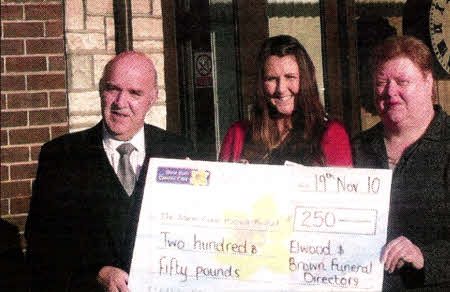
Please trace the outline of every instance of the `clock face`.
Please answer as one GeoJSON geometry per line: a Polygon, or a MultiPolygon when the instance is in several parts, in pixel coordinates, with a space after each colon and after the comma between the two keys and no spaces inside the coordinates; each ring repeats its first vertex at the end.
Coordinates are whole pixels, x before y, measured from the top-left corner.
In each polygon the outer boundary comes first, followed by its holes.
{"type": "Polygon", "coordinates": [[[450,74],[450,0],[433,0],[430,10],[429,26],[431,42],[434,53],[442,67],[450,74]]]}

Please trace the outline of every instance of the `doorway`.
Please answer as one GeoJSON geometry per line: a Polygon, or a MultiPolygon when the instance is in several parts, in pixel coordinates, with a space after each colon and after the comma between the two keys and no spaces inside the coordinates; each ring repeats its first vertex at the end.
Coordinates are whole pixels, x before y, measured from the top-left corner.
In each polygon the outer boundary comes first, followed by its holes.
{"type": "Polygon", "coordinates": [[[186,0],[177,0],[175,10],[176,45],[178,66],[181,132],[191,139],[200,159],[207,160],[216,160],[220,149],[220,145],[227,130],[233,122],[242,118],[241,103],[239,63],[239,38],[235,17],[236,7],[233,0],[200,0],[192,1],[186,0]]]}

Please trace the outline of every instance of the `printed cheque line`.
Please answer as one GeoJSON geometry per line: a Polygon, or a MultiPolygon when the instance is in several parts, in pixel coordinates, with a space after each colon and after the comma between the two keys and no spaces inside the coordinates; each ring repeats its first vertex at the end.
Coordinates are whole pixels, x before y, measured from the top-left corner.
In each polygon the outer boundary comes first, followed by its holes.
{"type": "MultiPolygon", "coordinates": [[[[234,252],[228,253],[217,251],[208,251],[200,250],[184,249],[180,250],[183,251],[191,252],[195,253],[214,254],[238,256],[248,256],[264,258],[275,258],[278,256],[269,256],[271,255],[265,256],[267,255],[250,254],[246,253],[247,254],[241,253],[232,253],[234,252]]],[[[166,247],[168,248],[162,247],[158,247],[158,250],[174,250],[174,248],[172,248],[166,247]]]]}
{"type": "Polygon", "coordinates": [[[222,227],[214,227],[198,225],[178,224],[174,224],[162,222],[161,225],[170,226],[186,226],[199,228],[214,229],[236,230],[241,231],[245,231],[264,232],[279,232],[279,230],[275,230],[259,229],[240,228],[222,227]]]}
{"type": "MultiPolygon", "coordinates": [[[[333,287],[346,288],[351,288],[344,285],[328,284],[307,283],[301,282],[289,282],[288,285],[293,286],[319,286],[324,285],[333,287]]],[[[366,287],[357,287],[357,289],[368,290],[374,288],[366,287]]]]}
{"type": "MultiPolygon", "coordinates": [[[[273,283],[272,281],[254,280],[249,279],[245,280],[237,278],[229,278],[213,276],[202,276],[198,279],[202,278],[202,280],[212,280],[210,279],[220,280],[237,281],[241,282],[258,283],[262,283],[269,284],[273,283]]],[[[161,275],[160,272],[151,272],[151,274],[153,274],[157,276],[169,278],[174,278],[170,275],[166,275],[166,274],[161,275]]],[[[196,275],[192,274],[188,274],[187,276],[188,280],[190,278],[196,278],[196,275]]]]}
{"type": "Polygon", "coordinates": [[[371,223],[374,221],[370,220],[365,220],[349,219],[338,219],[339,222],[343,222],[358,223],[371,223]]]}

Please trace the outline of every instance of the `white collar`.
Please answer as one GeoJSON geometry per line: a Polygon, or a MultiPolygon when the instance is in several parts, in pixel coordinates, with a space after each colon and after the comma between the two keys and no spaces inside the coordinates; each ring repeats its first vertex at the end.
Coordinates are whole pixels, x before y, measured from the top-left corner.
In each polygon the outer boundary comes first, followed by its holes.
{"type": "Polygon", "coordinates": [[[144,127],[140,127],[142,128],[130,139],[126,141],[123,141],[115,139],[106,129],[105,125],[103,123],[103,142],[106,148],[110,149],[112,151],[116,151],[116,148],[122,144],[126,142],[126,143],[130,143],[135,147],[138,152],[145,153],[145,146],[144,127]]]}

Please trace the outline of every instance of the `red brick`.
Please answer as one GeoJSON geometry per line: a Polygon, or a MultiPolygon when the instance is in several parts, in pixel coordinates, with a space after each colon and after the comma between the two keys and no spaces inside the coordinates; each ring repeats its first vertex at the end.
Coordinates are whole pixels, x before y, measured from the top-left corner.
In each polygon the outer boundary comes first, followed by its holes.
{"type": "Polygon", "coordinates": [[[1,103],[1,108],[2,110],[6,109],[6,94],[2,94],[0,99],[1,103]]]}
{"type": "Polygon", "coordinates": [[[37,163],[26,163],[28,164],[24,164],[10,165],[10,170],[11,180],[27,179],[31,179],[35,178],[36,174],[37,167],[37,163]]]}
{"type": "Polygon", "coordinates": [[[4,91],[24,90],[25,88],[25,76],[21,75],[11,76],[7,76],[3,75],[2,77],[1,75],[1,90],[4,91]]]}
{"type": "Polygon", "coordinates": [[[43,125],[59,123],[67,122],[67,110],[65,109],[52,109],[48,110],[43,110],[31,111],[30,114],[30,125],[43,125]]]}
{"type": "Polygon", "coordinates": [[[25,197],[23,198],[14,198],[10,200],[10,212],[11,214],[15,214],[28,213],[30,204],[30,197],[25,197]]]}
{"type": "Polygon", "coordinates": [[[2,163],[21,162],[28,162],[29,160],[30,152],[28,147],[11,147],[7,148],[2,148],[1,151],[1,161],[2,163]]]}
{"type": "Polygon", "coordinates": [[[23,55],[24,53],[24,41],[22,40],[10,40],[2,39],[0,43],[1,43],[1,54],[4,55],[23,55]]]}
{"type": "Polygon", "coordinates": [[[4,145],[8,145],[8,137],[7,130],[3,130],[2,128],[1,133],[1,143],[2,147],[4,145]]]}
{"type": "Polygon", "coordinates": [[[65,61],[64,56],[50,56],[49,59],[49,70],[52,71],[64,71],[65,69],[65,61]]]}
{"type": "Polygon", "coordinates": [[[53,126],[55,127],[51,127],[51,136],[53,140],[55,138],[61,136],[67,133],[68,133],[69,129],[68,126],[53,126]]]}
{"type": "Polygon", "coordinates": [[[63,25],[62,21],[58,21],[54,22],[53,21],[51,22],[47,22],[45,25],[46,36],[51,37],[59,37],[63,36],[64,31],[63,29],[63,25]]]}
{"type": "Polygon", "coordinates": [[[65,87],[65,75],[63,74],[40,74],[36,75],[28,75],[27,78],[27,86],[29,90],[55,89],[64,89],[65,87]]]}
{"type": "Polygon", "coordinates": [[[5,94],[1,94],[1,99],[0,97],[1,101],[1,109],[6,109],[6,96],[5,94]]]}
{"type": "Polygon", "coordinates": [[[62,39],[29,39],[31,40],[26,40],[26,45],[27,53],[30,54],[45,54],[60,53],[64,53],[64,40],[62,39]]]}
{"type": "Polygon", "coordinates": [[[49,1],[54,2],[60,2],[63,0],[2,0],[2,2],[9,3],[36,3],[49,1]]]}
{"type": "Polygon", "coordinates": [[[8,108],[10,109],[27,108],[31,108],[48,107],[48,103],[47,94],[48,93],[42,92],[38,93],[28,93],[12,94],[8,94],[8,108]]]}
{"type": "Polygon", "coordinates": [[[13,5],[1,5],[1,19],[4,20],[16,20],[23,19],[23,6],[13,5]]]}
{"type": "MultiPolygon", "coordinates": [[[[1,170],[1,181],[5,181],[9,180],[9,167],[4,165],[1,165],[0,172],[1,170]]],[[[3,148],[2,151],[3,153],[3,148]]]]}
{"type": "Polygon", "coordinates": [[[60,4],[39,4],[37,5],[29,5],[25,6],[25,18],[28,20],[45,20],[62,19],[62,5],[60,4]]]}
{"type": "Polygon", "coordinates": [[[12,37],[44,37],[44,26],[42,22],[9,22],[7,23],[3,23],[3,30],[5,38],[12,37]]]}
{"type": "Polygon", "coordinates": [[[26,111],[22,111],[20,112],[2,112],[2,127],[12,127],[25,126],[28,124],[27,120],[27,113],[26,111]]]}
{"type": "Polygon", "coordinates": [[[50,92],[50,105],[51,107],[66,106],[67,102],[66,97],[66,93],[64,92],[50,92]]]}
{"type": "Polygon", "coordinates": [[[6,60],[6,72],[24,72],[43,71],[47,71],[47,64],[46,57],[42,56],[25,57],[8,57],[6,60]]]}
{"type": "Polygon", "coordinates": [[[49,129],[47,128],[31,128],[27,129],[16,129],[18,130],[11,129],[9,133],[9,141],[11,145],[21,144],[42,143],[49,141],[50,138],[49,133],[49,129]]]}
{"type": "Polygon", "coordinates": [[[31,159],[32,161],[36,161],[38,160],[41,148],[41,146],[32,146],[31,149],[31,159]]]}
{"type": "Polygon", "coordinates": [[[9,213],[9,200],[5,199],[1,199],[0,201],[1,207],[1,214],[2,216],[10,214],[9,213]]]}
{"type": "Polygon", "coordinates": [[[27,217],[28,216],[24,215],[22,216],[6,217],[2,218],[9,222],[17,226],[18,227],[20,232],[23,232],[25,228],[25,225],[27,217]]]}
{"type": "Polygon", "coordinates": [[[31,195],[31,179],[30,181],[8,182],[2,182],[1,185],[1,194],[2,198],[10,198],[27,196],[31,195]]]}

